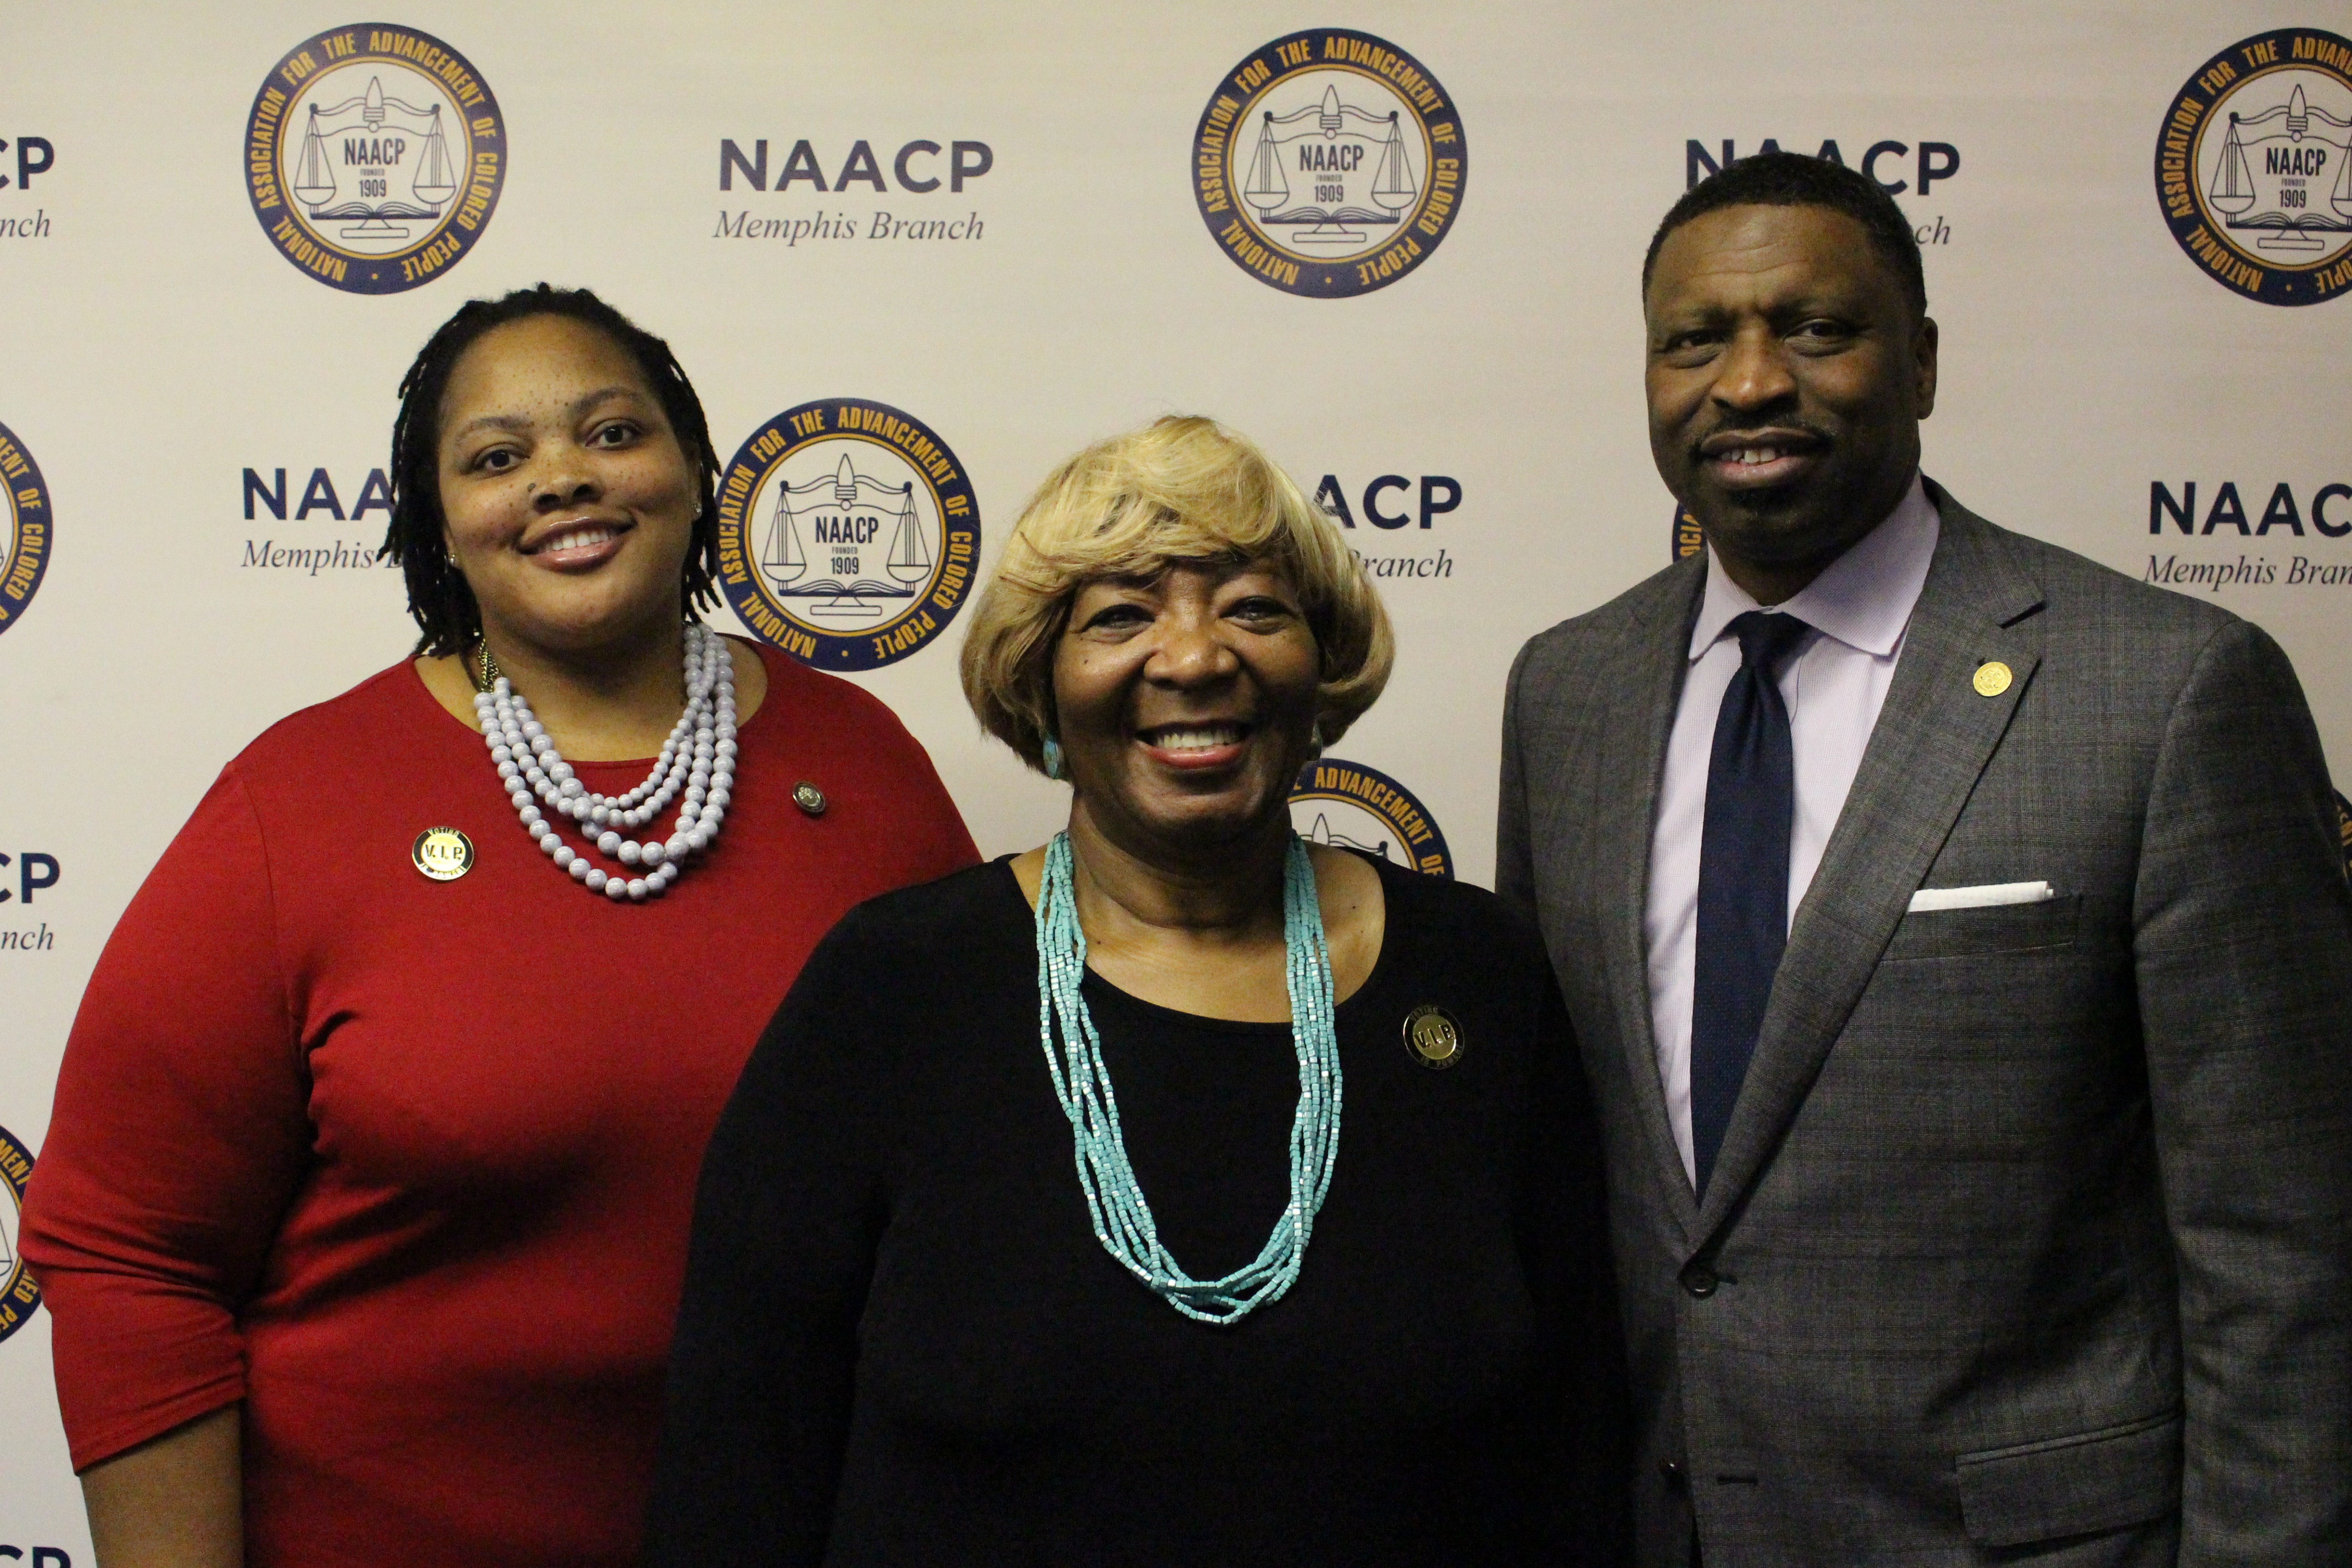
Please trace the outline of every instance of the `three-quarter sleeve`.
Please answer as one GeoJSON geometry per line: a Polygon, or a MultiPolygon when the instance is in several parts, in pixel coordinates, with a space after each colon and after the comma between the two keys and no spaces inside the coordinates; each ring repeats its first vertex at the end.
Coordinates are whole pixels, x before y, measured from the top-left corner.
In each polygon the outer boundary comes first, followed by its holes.
{"type": "Polygon", "coordinates": [[[236,1310],[252,1289],[309,1153],[308,1086],[279,959],[266,838],[235,763],[215,782],[127,909],[102,953],[73,1027],[59,1075],[52,1121],[27,1193],[21,1247],[51,1309],[57,1385],[74,1465],[79,1470],[244,1396],[245,1364],[236,1310]]]}
{"type": "Polygon", "coordinates": [[[860,914],[852,914],[814,953],[747,1064],[707,1151],[699,1184],[683,1299],[670,1362],[660,1454],[646,1530],[646,1565],[814,1564],[824,1559],[850,1424],[857,1353],[856,1333],[886,1216],[879,1106],[888,1100],[888,1018],[878,1016],[875,998],[891,994],[888,976],[865,972],[860,914]]]}

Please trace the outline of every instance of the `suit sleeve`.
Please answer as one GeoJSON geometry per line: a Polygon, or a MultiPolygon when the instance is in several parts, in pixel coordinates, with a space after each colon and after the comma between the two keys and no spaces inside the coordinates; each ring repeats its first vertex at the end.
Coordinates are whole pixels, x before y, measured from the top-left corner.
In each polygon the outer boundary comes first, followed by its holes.
{"type": "Polygon", "coordinates": [[[1518,714],[1520,684],[1534,644],[1528,643],[1516,656],[1507,683],[1501,747],[1495,877],[1495,893],[1532,919],[1537,918],[1535,882],[1518,714]]]}
{"type": "Polygon", "coordinates": [[[216,781],[123,914],[94,971],[66,1047],[48,1135],[31,1180],[22,1247],[52,1314],[56,1385],[77,1470],[244,1397],[244,1345],[236,1316],[254,1287],[310,1154],[309,1082],[281,977],[266,840],[236,763],[216,781]]]}
{"type": "Polygon", "coordinates": [[[668,1378],[664,1422],[643,1560],[649,1568],[820,1563],[824,1555],[848,1437],[857,1352],[856,1334],[885,1218],[884,1181],[876,1152],[887,1146],[874,1105],[887,1098],[886,1075],[867,1045],[890,1032],[873,998],[890,994],[886,978],[859,964],[861,914],[852,913],[814,953],[749,1061],[705,1154],[668,1378]]]}
{"type": "Polygon", "coordinates": [[[2135,958],[2158,1154],[2179,1271],[2186,1442],[2182,1563],[2352,1563],[2352,918],[2323,752],[2286,656],[2257,627],[2233,621],[2204,647],[2170,716],[2153,777],[2136,894],[2135,958]]]}

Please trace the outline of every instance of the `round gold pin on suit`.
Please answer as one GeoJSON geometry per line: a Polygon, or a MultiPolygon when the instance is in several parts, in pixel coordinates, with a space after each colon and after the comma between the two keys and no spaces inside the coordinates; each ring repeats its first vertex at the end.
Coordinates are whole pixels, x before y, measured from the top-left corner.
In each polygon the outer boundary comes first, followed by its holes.
{"type": "Polygon", "coordinates": [[[1999,661],[1988,661],[1979,665],[1972,678],[1972,685],[1978,694],[1988,698],[2001,695],[2012,684],[2012,672],[2007,664],[1999,661]]]}
{"type": "Polygon", "coordinates": [[[417,872],[436,882],[451,882],[466,875],[475,862],[475,849],[465,832],[452,827],[436,826],[421,831],[412,844],[411,860],[417,872]]]}
{"type": "Polygon", "coordinates": [[[1433,1004],[1423,1004],[1409,1011],[1403,1024],[1403,1039],[1410,1054],[1419,1064],[1433,1070],[1445,1070],[1456,1064],[1464,1052],[1465,1038],[1459,1022],[1450,1012],[1433,1004]]]}
{"type": "Polygon", "coordinates": [[[803,813],[812,818],[821,817],[827,810],[828,801],[824,793],[813,783],[802,781],[793,786],[793,796],[794,803],[803,813]]]}

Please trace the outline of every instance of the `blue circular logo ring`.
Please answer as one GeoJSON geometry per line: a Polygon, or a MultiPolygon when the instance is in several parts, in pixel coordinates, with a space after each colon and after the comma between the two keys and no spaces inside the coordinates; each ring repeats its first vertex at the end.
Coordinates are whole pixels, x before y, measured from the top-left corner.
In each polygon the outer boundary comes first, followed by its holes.
{"type": "Polygon", "coordinates": [[[1696,517],[1688,508],[1678,505],[1675,509],[1671,526],[1671,559],[1677,562],[1703,552],[1706,547],[1703,529],[1696,517]]]}
{"type": "Polygon", "coordinates": [[[741,445],[722,474],[719,493],[719,587],[743,624],[761,639],[814,667],[837,672],[875,670],[909,656],[937,638],[958,613],[973,585],[981,542],[981,520],[974,490],[960,459],[923,421],[886,404],[858,398],[828,398],[796,405],[770,419],[741,445]]]}
{"type": "Polygon", "coordinates": [[[1323,27],[1295,32],[1254,52],[1228,72],[1200,118],[1192,147],[1192,186],[1201,217],[1230,261],[1270,287],[1309,298],[1347,298],[1383,288],[1419,268],[1443,242],[1458,214],[1468,172],[1466,140],[1455,103],[1422,63],[1381,38],[1348,29],[1323,27]]]}
{"type": "Polygon", "coordinates": [[[38,589],[47,569],[53,543],[53,522],[49,491],[32,455],[5,425],[0,425],[0,633],[15,625],[38,589]]]}
{"type": "Polygon", "coordinates": [[[247,193],[257,220],[275,248],[297,269],[338,289],[367,295],[394,294],[420,286],[449,268],[475,246],[494,213],[508,169],[506,122],[488,85],[467,59],[436,37],[402,25],[364,22],[319,33],[290,50],[265,78],[247,118],[245,152],[247,193]]]}
{"type": "Polygon", "coordinates": [[[2288,307],[2317,304],[2352,287],[2352,41],[2315,27],[2282,27],[2240,40],[2212,56],[2194,71],[2167,106],[2158,134],[2154,162],[2156,190],[2168,226],[2184,253],[2214,280],[2250,300],[2288,307]]]}
{"type": "Polygon", "coordinates": [[[0,1128],[0,1198],[5,1198],[5,1211],[0,1222],[0,1342],[24,1326],[40,1304],[41,1293],[38,1282],[26,1270],[18,1242],[23,1200],[34,1157],[5,1128],[0,1128]]]}
{"type": "Polygon", "coordinates": [[[1312,842],[1360,850],[1414,870],[1449,879],[1456,873],[1444,836],[1426,807],[1400,781],[1366,765],[1327,757],[1309,761],[1300,771],[1289,800],[1295,828],[1312,842]]]}

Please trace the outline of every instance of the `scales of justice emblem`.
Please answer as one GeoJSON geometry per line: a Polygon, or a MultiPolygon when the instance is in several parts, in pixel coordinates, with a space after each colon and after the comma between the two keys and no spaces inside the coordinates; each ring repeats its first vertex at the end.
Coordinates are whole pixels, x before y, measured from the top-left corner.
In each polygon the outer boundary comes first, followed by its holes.
{"type": "Polygon", "coordinates": [[[506,131],[496,98],[468,61],[437,38],[393,24],[359,24],[319,33],[292,48],[263,79],[246,124],[245,169],[248,198],[269,241],[289,262],[318,280],[349,292],[388,295],[419,286],[457,263],[479,238],[494,214],[507,170],[506,131]]]}
{"type": "Polygon", "coordinates": [[[1263,109],[1244,197],[1265,228],[1288,227],[1291,245],[1316,247],[1318,254],[1342,255],[1368,248],[1368,228],[1392,228],[1419,200],[1420,189],[1402,131],[1400,108],[1389,107],[1384,114],[1341,101],[1337,82],[1327,85],[1319,100],[1278,116],[1271,108],[1263,109]]]}
{"type": "Polygon", "coordinates": [[[289,187],[315,225],[332,225],[337,238],[373,250],[411,238],[411,224],[436,225],[460,185],[447,147],[441,103],[415,104],[385,94],[380,76],[371,74],[362,91],[331,105],[310,100],[298,160],[289,187]]]}
{"type": "Polygon", "coordinates": [[[2352,114],[2341,117],[2310,102],[2304,82],[2295,81],[2286,99],[2251,114],[2232,105],[2228,116],[2226,133],[2206,183],[2206,203],[2222,214],[2227,229],[2260,231],[2253,243],[2260,251],[2305,254],[2294,259],[2309,259],[2347,242],[2323,240],[2322,234],[2352,232],[2352,114]]]}
{"type": "Polygon", "coordinates": [[[2157,194],[2176,243],[2211,278],[2242,296],[2273,306],[2310,306],[2352,288],[2352,40],[2311,27],[2289,26],[2243,38],[2209,57],[2171,98],[2159,128],[2154,170],[2157,194]]]}
{"type": "Polygon", "coordinates": [[[801,610],[811,620],[835,629],[861,628],[880,620],[886,612],[877,600],[909,600],[930,580],[936,563],[910,477],[895,484],[856,470],[850,454],[844,451],[834,469],[797,485],[779,481],[760,566],[762,575],[779,598],[814,601],[801,610]]]}
{"type": "Polygon", "coordinates": [[[1416,268],[1443,243],[1459,212],[1469,165],[1465,131],[1450,97],[1422,63],[1383,39],[1349,29],[1318,26],[1277,38],[1243,59],[1219,84],[1195,129],[1192,148],[1194,197],[1202,221],[1230,260],[1268,286],[1309,298],[1347,298],[1388,287],[1416,268]]]}
{"type": "Polygon", "coordinates": [[[912,655],[944,632],[973,585],[982,538],[977,497],[963,465],[938,433],[911,413],[869,399],[838,396],[804,402],[778,413],[752,433],[722,471],[718,495],[719,589],[750,632],[803,663],[830,671],[872,671],[912,655]]]}

